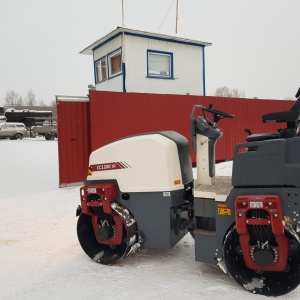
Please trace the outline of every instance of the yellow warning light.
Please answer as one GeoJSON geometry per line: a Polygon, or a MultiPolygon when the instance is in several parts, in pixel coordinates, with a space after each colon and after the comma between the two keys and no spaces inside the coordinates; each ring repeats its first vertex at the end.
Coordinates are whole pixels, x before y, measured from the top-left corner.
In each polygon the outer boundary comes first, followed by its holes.
{"type": "Polygon", "coordinates": [[[92,168],[90,166],[88,170],[88,175],[92,175],[92,168]]]}
{"type": "Polygon", "coordinates": [[[177,185],[181,184],[181,180],[174,180],[174,184],[177,185]]]}

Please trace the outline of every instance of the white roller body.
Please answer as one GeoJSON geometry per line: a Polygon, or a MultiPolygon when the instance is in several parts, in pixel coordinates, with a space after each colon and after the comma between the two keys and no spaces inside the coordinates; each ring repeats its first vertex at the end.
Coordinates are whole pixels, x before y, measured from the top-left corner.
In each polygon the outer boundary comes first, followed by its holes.
{"type": "Polygon", "coordinates": [[[109,180],[113,179],[117,180],[121,192],[155,192],[172,191],[184,188],[182,178],[180,165],[176,143],[162,134],[151,134],[141,135],[130,137],[114,142],[96,150],[90,156],[89,164],[92,169],[92,175],[87,176],[87,180],[109,180]]]}

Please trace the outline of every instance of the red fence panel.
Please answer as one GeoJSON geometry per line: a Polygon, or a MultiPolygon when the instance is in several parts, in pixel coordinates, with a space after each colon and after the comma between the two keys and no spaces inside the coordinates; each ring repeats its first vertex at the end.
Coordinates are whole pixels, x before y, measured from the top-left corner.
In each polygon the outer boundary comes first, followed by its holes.
{"type": "MultiPolygon", "coordinates": [[[[262,124],[262,115],[271,112],[288,111],[294,101],[225,98],[183,95],[168,95],[133,93],[124,93],[97,91],[90,91],[89,102],[59,101],[57,107],[58,119],[59,173],[60,186],[71,183],[83,181],[87,175],[88,161],[91,151],[123,137],[147,132],[173,130],[178,132],[190,140],[190,114],[195,104],[206,106],[213,103],[215,109],[224,111],[235,115],[234,119],[221,120],[219,126],[224,133],[217,143],[216,150],[216,161],[233,159],[233,151],[235,144],[245,142],[246,134],[243,128],[249,128],[253,133],[268,132],[276,131],[282,125],[273,123],[262,124]]],[[[195,156],[191,148],[192,160],[195,161],[195,156]]]]}
{"type": "MultiPolygon", "coordinates": [[[[210,97],[204,96],[176,95],[143,94],[139,93],[125,93],[90,91],[91,135],[91,149],[92,151],[106,144],[123,137],[135,134],[154,131],[173,130],[178,132],[190,140],[190,125],[189,120],[192,109],[195,104],[206,106],[213,103],[215,108],[235,115],[235,119],[229,119],[221,120],[219,124],[224,133],[222,138],[218,141],[216,151],[216,160],[227,160],[233,158],[233,151],[234,145],[245,141],[247,135],[244,131],[244,128],[249,128],[254,133],[275,131],[281,125],[272,123],[262,124],[262,115],[271,112],[289,110],[293,102],[292,101],[233,98],[210,97]]],[[[194,153],[192,155],[193,161],[195,161],[194,153]]]]}

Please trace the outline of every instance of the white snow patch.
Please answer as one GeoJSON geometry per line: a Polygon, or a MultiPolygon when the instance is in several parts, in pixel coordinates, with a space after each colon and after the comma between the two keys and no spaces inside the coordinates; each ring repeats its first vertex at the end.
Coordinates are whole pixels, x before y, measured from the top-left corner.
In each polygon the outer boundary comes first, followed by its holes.
{"type": "Polygon", "coordinates": [[[264,283],[265,278],[263,277],[261,278],[252,278],[252,281],[248,283],[243,285],[245,289],[249,290],[250,291],[254,290],[255,289],[259,289],[263,288],[265,284],[264,283]]]}
{"type": "Polygon", "coordinates": [[[104,253],[104,251],[100,251],[99,253],[95,255],[93,259],[94,261],[98,261],[103,257],[104,253]]]}
{"type": "Polygon", "coordinates": [[[232,161],[228,161],[224,162],[216,164],[216,176],[232,176],[232,161]]]}

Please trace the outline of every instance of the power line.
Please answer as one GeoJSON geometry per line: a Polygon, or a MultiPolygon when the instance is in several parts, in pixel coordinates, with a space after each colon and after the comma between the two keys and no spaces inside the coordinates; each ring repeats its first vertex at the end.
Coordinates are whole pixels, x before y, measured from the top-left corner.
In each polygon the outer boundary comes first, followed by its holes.
{"type": "Polygon", "coordinates": [[[159,31],[165,20],[171,9],[173,5],[176,0],[173,0],[173,1],[166,14],[163,20],[158,29],[158,31],[159,31]]]}

